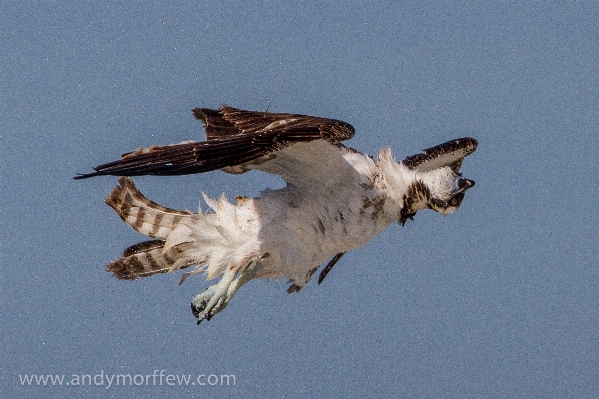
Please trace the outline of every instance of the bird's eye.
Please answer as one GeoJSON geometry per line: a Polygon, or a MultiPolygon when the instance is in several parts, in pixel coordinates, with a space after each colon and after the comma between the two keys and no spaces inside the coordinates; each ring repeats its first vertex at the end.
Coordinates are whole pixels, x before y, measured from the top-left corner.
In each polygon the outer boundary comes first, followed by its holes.
{"type": "Polygon", "coordinates": [[[463,193],[460,193],[456,195],[449,200],[449,205],[453,207],[459,206],[464,196],[463,193]]]}

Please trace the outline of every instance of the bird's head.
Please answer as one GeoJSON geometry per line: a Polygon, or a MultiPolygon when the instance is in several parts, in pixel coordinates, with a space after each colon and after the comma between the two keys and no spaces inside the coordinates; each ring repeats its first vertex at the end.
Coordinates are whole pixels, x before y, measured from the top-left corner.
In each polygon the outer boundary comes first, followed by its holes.
{"type": "Polygon", "coordinates": [[[426,149],[421,153],[408,157],[400,163],[415,173],[415,179],[409,184],[400,218],[400,223],[404,224],[406,220],[412,218],[418,210],[429,208],[444,215],[448,215],[458,209],[462,202],[466,191],[475,185],[474,181],[462,177],[459,171],[464,158],[476,150],[477,142],[474,138],[462,138],[447,142],[431,148],[426,149]]]}
{"type": "Polygon", "coordinates": [[[459,208],[467,190],[475,185],[474,181],[469,179],[463,178],[460,173],[456,173],[449,167],[445,167],[422,174],[420,181],[426,193],[422,198],[428,208],[440,213],[445,216],[452,213],[459,208]]]}

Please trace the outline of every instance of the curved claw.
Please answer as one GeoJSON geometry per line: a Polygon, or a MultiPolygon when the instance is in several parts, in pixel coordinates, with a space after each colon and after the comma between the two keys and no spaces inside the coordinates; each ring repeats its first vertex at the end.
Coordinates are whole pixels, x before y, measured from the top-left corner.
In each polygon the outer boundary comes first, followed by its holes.
{"type": "Polygon", "coordinates": [[[204,292],[196,296],[191,303],[191,307],[192,313],[198,320],[197,324],[204,320],[209,320],[215,315],[225,308],[237,290],[254,276],[254,266],[257,262],[257,258],[253,258],[241,268],[228,268],[223,274],[220,281],[216,284],[207,288],[204,292]],[[239,277],[234,278],[239,271],[239,277]]]}
{"type": "Polygon", "coordinates": [[[205,309],[206,303],[202,302],[199,307],[194,305],[195,304],[191,303],[191,311],[195,318],[199,318],[199,314],[205,309]]]}

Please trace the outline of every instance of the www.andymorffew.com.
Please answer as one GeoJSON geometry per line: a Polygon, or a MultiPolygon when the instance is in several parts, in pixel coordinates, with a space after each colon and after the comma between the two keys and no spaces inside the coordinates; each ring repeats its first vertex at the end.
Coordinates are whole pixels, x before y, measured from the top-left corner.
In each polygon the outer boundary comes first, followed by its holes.
{"type": "Polygon", "coordinates": [[[18,374],[20,384],[24,386],[69,386],[73,387],[84,386],[96,386],[108,389],[112,387],[125,386],[233,386],[237,384],[236,376],[233,374],[175,374],[169,373],[165,370],[160,370],[156,369],[150,374],[115,374],[107,373],[102,370],[98,373],[92,374],[18,374]]]}

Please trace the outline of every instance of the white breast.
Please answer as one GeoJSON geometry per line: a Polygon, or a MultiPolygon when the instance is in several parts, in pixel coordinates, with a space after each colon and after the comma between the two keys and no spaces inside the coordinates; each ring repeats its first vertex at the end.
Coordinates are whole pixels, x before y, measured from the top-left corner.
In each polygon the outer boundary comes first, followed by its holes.
{"type": "Polygon", "coordinates": [[[260,220],[259,240],[262,252],[268,252],[270,256],[264,259],[260,277],[285,278],[293,280],[297,285],[303,286],[308,272],[324,263],[335,254],[363,246],[391,223],[391,219],[383,212],[384,199],[374,187],[372,179],[377,167],[369,157],[342,149],[345,161],[322,179],[314,179],[312,186],[307,186],[304,179],[301,187],[291,184],[280,190],[263,192],[262,196],[254,201],[260,220]]]}

